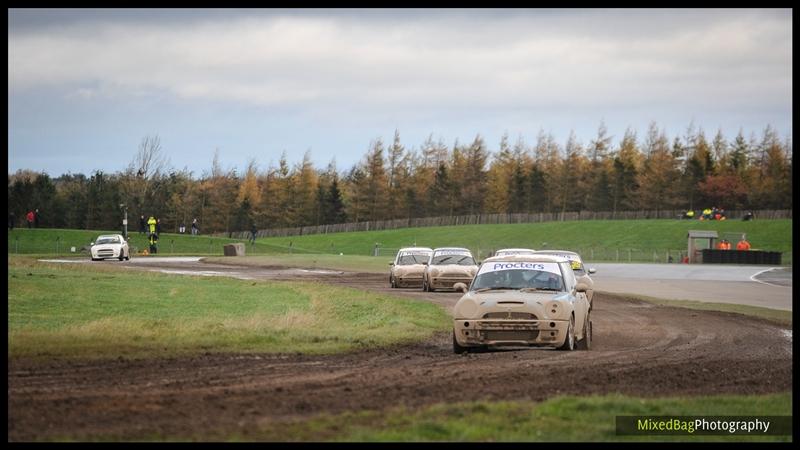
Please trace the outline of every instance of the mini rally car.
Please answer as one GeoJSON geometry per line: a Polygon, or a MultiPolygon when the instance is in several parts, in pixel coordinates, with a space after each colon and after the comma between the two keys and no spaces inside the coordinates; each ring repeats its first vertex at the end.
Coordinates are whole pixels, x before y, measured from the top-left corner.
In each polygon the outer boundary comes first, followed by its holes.
{"type": "Polygon", "coordinates": [[[463,283],[457,286],[464,294],[454,307],[453,332],[453,349],[455,353],[462,353],[473,349],[507,345],[553,347],[563,350],[590,349],[592,337],[589,303],[585,293],[586,285],[577,281],[569,262],[564,258],[545,255],[514,255],[493,257],[484,261],[468,289],[463,283]]]}
{"type": "Polygon", "coordinates": [[[391,266],[389,278],[391,288],[406,287],[417,287],[422,286],[423,272],[433,250],[426,247],[407,247],[399,249],[394,261],[388,264],[391,266]]]}
{"type": "Polygon", "coordinates": [[[462,283],[467,284],[471,282],[478,269],[478,265],[469,250],[465,248],[448,247],[434,249],[426,265],[423,275],[423,291],[433,292],[437,289],[452,289],[456,283],[462,283]]]}

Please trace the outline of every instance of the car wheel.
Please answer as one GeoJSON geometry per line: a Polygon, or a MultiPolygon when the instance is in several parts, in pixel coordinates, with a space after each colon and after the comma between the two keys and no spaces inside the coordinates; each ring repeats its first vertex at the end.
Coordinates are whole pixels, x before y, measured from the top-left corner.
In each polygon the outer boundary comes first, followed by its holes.
{"type": "Polygon", "coordinates": [[[390,284],[391,288],[397,288],[397,286],[396,282],[394,278],[390,276],[390,284]]]}
{"type": "Polygon", "coordinates": [[[102,259],[98,258],[91,258],[92,261],[99,261],[102,259]]]}
{"type": "Polygon", "coordinates": [[[584,328],[583,332],[584,338],[578,342],[577,348],[581,350],[590,350],[592,342],[592,326],[590,314],[587,313],[586,319],[584,323],[584,328]]]}
{"type": "Polygon", "coordinates": [[[567,334],[563,345],[558,349],[560,350],[571,351],[575,349],[575,344],[574,321],[574,316],[575,315],[571,316],[567,331],[567,334]]]}
{"type": "Polygon", "coordinates": [[[119,261],[123,261],[124,259],[124,253],[121,249],[119,257],[119,261]]]}
{"type": "Polygon", "coordinates": [[[468,349],[470,348],[462,346],[457,342],[455,334],[455,329],[453,332],[453,350],[455,354],[461,354],[466,353],[470,350],[468,349]]]}
{"type": "Polygon", "coordinates": [[[130,253],[128,250],[128,254],[127,252],[125,259],[128,261],[130,261],[130,253]]]}
{"type": "Polygon", "coordinates": [[[429,288],[428,286],[427,279],[425,278],[423,278],[422,289],[425,292],[429,292],[429,288]]]}

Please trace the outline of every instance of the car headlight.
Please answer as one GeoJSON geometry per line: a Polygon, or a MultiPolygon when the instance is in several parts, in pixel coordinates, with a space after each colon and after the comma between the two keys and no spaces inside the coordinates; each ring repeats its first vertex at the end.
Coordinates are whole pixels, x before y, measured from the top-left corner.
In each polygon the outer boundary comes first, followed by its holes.
{"type": "Polygon", "coordinates": [[[557,318],[564,315],[564,314],[567,309],[564,304],[558,301],[551,301],[546,303],[545,308],[546,313],[548,317],[553,318],[557,318]]]}
{"type": "Polygon", "coordinates": [[[476,302],[471,298],[467,298],[458,302],[454,309],[454,317],[467,319],[468,318],[473,318],[478,311],[478,306],[476,302]]]}

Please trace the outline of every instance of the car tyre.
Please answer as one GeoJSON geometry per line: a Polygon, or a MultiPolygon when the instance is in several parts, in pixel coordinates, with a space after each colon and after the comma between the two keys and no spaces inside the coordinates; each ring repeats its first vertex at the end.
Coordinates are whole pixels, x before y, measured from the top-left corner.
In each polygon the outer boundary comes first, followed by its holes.
{"type": "Polygon", "coordinates": [[[127,252],[125,259],[127,260],[125,261],[130,261],[130,253],[128,250],[128,254],[127,252]]]}
{"type": "Polygon", "coordinates": [[[91,258],[92,261],[99,261],[102,259],[98,258],[91,258]]]}
{"type": "Polygon", "coordinates": [[[455,329],[453,332],[453,350],[455,354],[463,354],[469,352],[469,348],[467,347],[462,346],[457,342],[455,334],[455,329]]]}
{"type": "Polygon", "coordinates": [[[397,288],[397,285],[395,280],[394,277],[390,276],[390,284],[391,288],[397,288]]]}
{"type": "Polygon", "coordinates": [[[574,321],[574,316],[575,315],[571,316],[567,331],[567,335],[565,339],[564,344],[558,350],[570,351],[575,350],[575,344],[574,321]]]}
{"type": "Polygon", "coordinates": [[[592,324],[590,314],[588,314],[584,323],[584,338],[578,342],[577,346],[579,350],[591,350],[592,340],[592,324]]]}

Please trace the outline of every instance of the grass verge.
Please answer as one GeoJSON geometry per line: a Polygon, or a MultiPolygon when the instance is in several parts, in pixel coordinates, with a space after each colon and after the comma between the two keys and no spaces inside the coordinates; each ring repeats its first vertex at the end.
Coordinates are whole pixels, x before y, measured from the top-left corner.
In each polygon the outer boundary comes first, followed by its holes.
{"type": "Polygon", "coordinates": [[[788,311],[754,306],[727,303],[705,302],[690,300],[668,300],[635,294],[605,293],[613,296],[635,301],[638,300],[662,306],[675,307],[698,310],[724,312],[744,315],[763,319],[784,326],[792,327],[792,311],[788,311]]]}
{"type": "Polygon", "coordinates": [[[450,319],[441,308],[433,304],[309,282],[255,282],[224,278],[178,276],[140,272],[131,273],[119,268],[40,263],[26,258],[9,258],[8,279],[8,357],[65,358],[160,357],[208,352],[331,353],[424,340],[437,331],[448,330],[450,319]]]}
{"type": "Polygon", "coordinates": [[[406,442],[488,442],[503,441],[548,442],[571,441],[604,442],[635,441],[658,442],[708,442],[791,441],[791,436],[693,435],[667,436],[662,435],[628,436],[616,434],[615,415],[651,415],[673,416],[792,415],[792,393],[780,393],[767,395],[725,395],[686,397],[643,398],[612,394],[600,396],[560,396],[538,403],[527,401],[495,402],[481,401],[434,405],[418,408],[399,406],[380,411],[350,412],[336,415],[322,414],[309,419],[284,421],[266,424],[251,430],[246,434],[227,435],[213,438],[237,441],[320,441],[373,442],[399,441],[406,442]]]}

